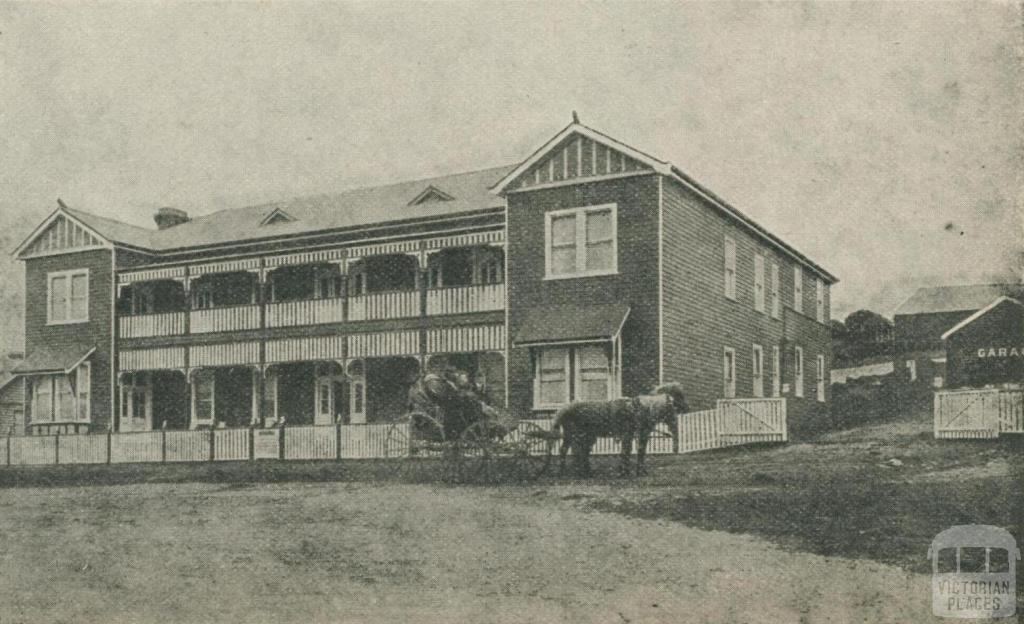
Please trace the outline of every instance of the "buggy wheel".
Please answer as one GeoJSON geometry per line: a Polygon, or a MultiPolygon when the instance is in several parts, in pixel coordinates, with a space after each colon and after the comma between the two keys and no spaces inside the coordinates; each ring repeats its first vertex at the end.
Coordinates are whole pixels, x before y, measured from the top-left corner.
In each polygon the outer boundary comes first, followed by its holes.
{"type": "Polygon", "coordinates": [[[437,421],[428,415],[420,412],[413,412],[405,415],[388,428],[385,443],[385,457],[394,460],[393,472],[401,481],[418,482],[430,479],[444,461],[446,444],[443,428],[437,421]]]}
{"type": "Polygon", "coordinates": [[[555,441],[548,432],[540,428],[537,424],[524,421],[519,424],[516,429],[510,436],[514,438],[513,459],[516,478],[522,481],[530,481],[538,479],[546,473],[550,466],[555,441]]]}

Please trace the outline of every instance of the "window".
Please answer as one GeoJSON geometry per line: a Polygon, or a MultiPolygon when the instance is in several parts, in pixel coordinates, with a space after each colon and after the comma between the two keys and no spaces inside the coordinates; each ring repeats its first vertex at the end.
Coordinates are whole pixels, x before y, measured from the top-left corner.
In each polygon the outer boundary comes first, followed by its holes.
{"type": "Polygon", "coordinates": [[[736,299],[736,247],[735,242],[732,238],[727,236],[724,240],[724,293],[727,298],[734,300],[736,299]]]}
{"type": "Polygon", "coordinates": [[[617,273],[616,206],[611,204],[598,206],[556,211],[547,213],[545,234],[546,248],[546,278],[574,277],[617,273]]]}
{"type": "Polygon", "coordinates": [[[358,296],[367,294],[367,279],[365,262],[360,262],[355,266],[350,268],[349,279],[349,294],[352,296],[358,296]]]}
{"type": "Polygon", "coordinates": [[[139,284],[131,288],[130,292],[131,296],[131,315],[140,315],[152,313],[154,306],[154,293],[152,289],[146,285],[139,284]]]}
{"type": "Polygon", "coordinates": [[[535,405],[540,406],[558,406],[569,402],[569,349],[565,348],[542,349],[537,358],[537,364],[535,392],[535,405]]]}
{"type": "Polygon", "coordinates": [[[908,373],[909,381],[913,382],[917,380],[916,361],[914,360],[906,360],[906,366],[908,373]]]}
{"type": "Polygon", "coordinates": [[[800,346],[795,347],[794,370],[794,375],[795,395],[798,397],[804,397],[804,367],[803,350],[800,346]]]}
{"type": "MultiPolygon", "coordinates": [[[[208,309],[214,307],[214,292],[213,283],[209,280],[203,280],[194,283],[193,290],[193,306],[195,310],[208,309]]],[[[277,295],[272,291],[272,299],[277,295]]]]}
{"type": "Polygon", "coordinates": [[[801,313],[803,312],[803,284],[802,269],[798,266],[794,266],[793,277],[794,275],[794,296],[793,307],[796,312],[801,313]]]}
{"type": "Polygon", "coordinates": [[[771,266],[771,317],[775,319],[779,319],[781,314],[780,291],[780,280],[779,267],[778,263],[773,262],[771,266]]]}
{"type": "Polygon", "coordinates": [[[267,371],[262,390],[262,408],[261,413],[265,421],[277,421],[279,416],[278,411],[278,387],[279,377],[278,372],[272,368],[267,371]]]}
{"type": "Polygon", "coordinates": [[[53,405],[53,380],[52,376],[43,376],[36,379],[33,388],[33,401],[31,418],[32,422],[51,422],[54,420],[53,405]]]}
{"type": "Polygon", "coordinates": [[[605,401],[616,395],[617,369],[609,355],[607,343],[567,347],[547,348],[537,351],[534,385],[534,403],[537,408],[557,407],[573,401],[605,401]]]}
{"type": "Polygon", "coordinates": [[[766,297],[765,288],[765,259],[763,255],[759,254],[755,254],[754,259],[754,307],[757,312],[765,312],[765,301],[766,297]]]}
{"type": "Polygon", "coordinates": [[[776,345],[772,347],[772,396],[777,397],[781,396],[781,362],[780,347],[776,345]]]}
{"type": "Polygon", "coordinates": [[[75,270],[49,273],[47,281],[48,287],[47,324],[63,324],[88,322],[88,269],[75,270]]]}
{"type": "Polygon", "coordinates": [[[944,380],[942,376],[934,376],[932,384],[934,388],[942,388],[944,384],[944,380]]]}
{"type": "Polygon", "coordinates": [[[576,349],[577,375],[577,383],[576,400],[585,401],[606,401],[611,397],[609,381],[610,375],[608,358],[604,346],[587,346],[576,349]]]}
{"type": "Polygon", "coordinates": [[[763,370],[763,350],[761,346],[754,344],[752,350],[752,369],[753,387],[752,392],[754,397],[764,397],[763,370]]]}
{"type": "Polygon", "coordinates": [[[76,374],[76,383],[75,387],[77,394],[77,407],[76,412],[77,420],[87,422],[91,420],[91,363],[85,362],[78,367],[76,374]]]}
{"type": "Polygon", "coordinates": [[[89,363],[83,363],[73,372],[75,383],[72,385],[72,376],[67,374],[45,375],[35,378],[32,388],[31,419],[33,423],[85,421],[89,421],[91,412],[90,406],[91,388],[91,367],[89,363]]]}
{"type": "Polygon", "coordinates": [[[825,323],[825,318],[824,296],[825,286],[823,280],[820,278],[816,278],[816,318],[819,323],[825,323]]]}
{"type": "Polygon", "coordinates": [[[724,394],[725,398],[735,398],[736,394],[736,363],[735,350],[726,346],[724,349],[723,366],[724,394]]]}
{"type": "Polygon", "coordinates": [[[504,275],[502,259],[494,253],[479,262],[478,267],[478,284],[498,284],[504,282],[504,275]]]}
{"type": "Polygon", "coordinates": [[[818,402],[825,402],[826,398],[825,367],[825,359],[824,355],[818,355],[816,361],[817,365],[816,370],[816,394],[818,402]]]}
{"type": "Polygon", "coordinates": [[[314,272],[314,298],[321,299],[334,298],[340,296],[341,292],[341,274],[330,268],[317,267],[314,272]]]}

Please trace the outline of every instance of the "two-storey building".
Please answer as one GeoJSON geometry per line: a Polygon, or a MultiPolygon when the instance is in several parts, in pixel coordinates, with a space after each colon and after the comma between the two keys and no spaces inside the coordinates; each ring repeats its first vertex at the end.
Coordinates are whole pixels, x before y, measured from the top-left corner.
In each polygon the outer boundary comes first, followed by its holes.
{"type": "Polygon", "coordinates": [[[518,165],[219,212],[191,219],[178,209],[158,210],[155,229],[134,227],[61,205],[14,252],[26,265],[26,358],[17,371],[26,379],[27,433],[107,431],[341,422],[354,424],[384,421],[402,414],[409,384],[426,368],[451,366],[467,371],[492,399],[522,417],[546,416],[567,402],[643,393],[668,380],[685,384],[693,410],[712,406],[719,397],[788,396],[791,425],[811,424],[827,415],[829,365],[829,288],[836,278],[676,168],[575,121],[518,165]]]}

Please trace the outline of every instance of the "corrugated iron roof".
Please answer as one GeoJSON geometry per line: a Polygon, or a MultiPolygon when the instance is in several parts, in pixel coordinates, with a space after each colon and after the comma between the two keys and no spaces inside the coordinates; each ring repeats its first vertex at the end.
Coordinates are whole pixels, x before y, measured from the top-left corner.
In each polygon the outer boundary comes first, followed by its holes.
{"type": "Polygon", "coordinates": [[[303,197],[285,201],[227,210],[196,217],[185,223],[162,230],[151,230],[123,223],[74,209],[65,209],[70,214],[113,242],[156,251],[163,251],[285,236],[398,221],[415,220],[504,207],[505,201],[489,192],[490,187],[510,170],[510,166],[352,190],[339,193],[303,197]],[[430,186],[453,198],[443,201],[430,201],[409,205],[430,186]],[[287,213],[294,221],[283,220],[263,225],[267,218],[276,211],[287,213]]]}
{"type": "Polygon", "coordinates": [[[69,373],[95,351],[95,347],[56,347],[47,345],[38,347],[13,369],[14,374],[69,373]]]}
{"type": "Polygon", "coordinates": [[[981,284],[979,285],[969,285],[926,287],[920,288],[895,311],[895,315],[904,315],[951,312],[964,312],[978,310],[989,304],[996,298],[1004,295],[1019,298],[1024,295],[1024,285],[1016,284],[981,284]]]}

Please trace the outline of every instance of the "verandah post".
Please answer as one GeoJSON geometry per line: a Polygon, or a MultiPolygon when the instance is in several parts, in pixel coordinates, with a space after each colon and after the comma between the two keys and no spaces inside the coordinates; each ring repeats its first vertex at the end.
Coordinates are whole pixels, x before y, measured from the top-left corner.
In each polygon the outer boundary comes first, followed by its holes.
{"type": "Polygon", "coordinates": [[[336,451],[336,455],[335,459],[340,461],[341,457],[341,442],[342,438],[341,431],[342,424],[340,422],[336,422],[335,425],[336,451]]]}
{"type": "Polygon", "coordinates": [[[215,429],[212,425],[209,431],[209,461],[214,461],[215,453],[215,429]]]}
{"type": "Polygon", "coordinates": [[[112,431],[108,430],[106,436],[106,463],[110,464],[112,460],[112,431]]]}
{"type": "Polygon", "coordinates": [[[161,434],[161,463],[166,463],[167,459],[167,450],[166,427],[166,420],[162,421],[161,434]]]}
{"type": "Polygon", "coordinates": [[[60,431],[58,430],[55,436],[55,446],[54,450],[55,464],[58,465],[60,464],[60,431]]]}

